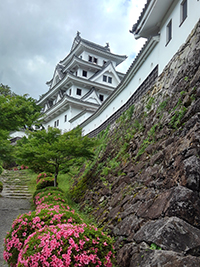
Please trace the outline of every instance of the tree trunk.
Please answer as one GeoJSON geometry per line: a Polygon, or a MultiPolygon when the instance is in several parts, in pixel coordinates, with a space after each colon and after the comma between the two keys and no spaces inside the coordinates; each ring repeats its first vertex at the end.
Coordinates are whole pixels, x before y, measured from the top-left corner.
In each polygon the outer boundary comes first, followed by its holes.
{"type": "Polygon", "coordinates": [[[54,187],[57,187],[57,180],[58,172],[58,168],[57,166],[55,170],[54,181],[54,187]]]}

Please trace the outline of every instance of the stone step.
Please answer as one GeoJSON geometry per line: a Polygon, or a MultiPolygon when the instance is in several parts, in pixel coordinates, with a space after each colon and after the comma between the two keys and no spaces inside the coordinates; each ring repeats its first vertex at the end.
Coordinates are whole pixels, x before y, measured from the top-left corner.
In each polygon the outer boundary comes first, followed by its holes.
{"type": "Polygon", "coordinates": [[[31,197],[27,196],[22,196],[10,195],[6,195],[2,197],[6,198],[19,199],[31,199],[31,197]]]}
{"type": "Polygon", "coordinates": [[[22,186],[4,186],[2,187],[6,190],[21,190],[28,191],[28,187],[22,186]]]}
{"type": "Polygon", "coordinates": [[[32,195],[27,191],[15,191],[3,190],[2,194],[10,194],[15,195],[13,194],[17,195],[21,194],[22,195],[32,195]]]}
{"type": "Polygon", "coordinates": [[[1,194],[2,197],[9,198],[24,199],[28,199],[32,198],[32,194],[30,194],[28,188],[28,184],[31,179],[29,179],[26,177],[26,173],[21,172],[17,173],[19,172],[6,171],[0,178],[0,179],[3,183],[3,190],[1,194]]]}
{"type": "Polygon", "coordinates": [[[1,196],[2,195],[4,197],[19,197],[30,198],[33,196],[29,193],[17,192],[2,192],[1,196]]]}

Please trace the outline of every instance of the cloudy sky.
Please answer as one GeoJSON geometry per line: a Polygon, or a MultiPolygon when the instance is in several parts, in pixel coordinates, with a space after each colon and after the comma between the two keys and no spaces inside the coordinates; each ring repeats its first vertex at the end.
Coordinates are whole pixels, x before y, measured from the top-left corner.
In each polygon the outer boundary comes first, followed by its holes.
{"type": "Polygon", "coordinates": [[[0,0],[0,82],[11,87],[11,90],[20,95],[27,94],[36,99],[48,90],[46,83],[52,78],[56,64],[68,54],[77,31],[81,31],[81,37],[101,45],[106,45],[106,41],[110,43],[111,52],[123,55],[127,55],[128,59],[118,67],[118,71],[126,72],[131,63],[143,44],[145,40],[135,40],[133,35],[129,31],[137,20],[147,0],[4,0],[0,0]]]}

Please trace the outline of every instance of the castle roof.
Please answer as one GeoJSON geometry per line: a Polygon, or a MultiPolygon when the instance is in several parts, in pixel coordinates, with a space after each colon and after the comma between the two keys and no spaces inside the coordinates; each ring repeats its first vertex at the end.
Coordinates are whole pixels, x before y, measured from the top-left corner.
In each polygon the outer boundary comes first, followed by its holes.
{"type": "Polygon", "coordinates": [[[134,34],[135,39],[137,39],[141,37],[148,38],[152,36],[158,35],[160,30],[160,26],[163,19],[172,5],[179,0],[169,0],[165,1],[161,0],[153,1],[155,0],[147,0],[147,1],[136,23],[133,25],[132,30],[129,31],[134,34]]]}
{"type": "Polygon", "coordinates": [[[85,49],[87,49],[95,52],[101,54],[99,55],[103,55],[112,60],[113,59],[116,63],[116,65],[118,65],[126,59],[128,57],[125,55],[120,55],[112,53],[111,54],[110,48],[108,42],[105,47],[87,40],[80,37],[80,33],[78,31],[77,34],[73,42],[70,53],[62,60],[61,59],[60,63],[66,66],[71,59],[71,58],[74,54],[78,55],[85,49]]]}

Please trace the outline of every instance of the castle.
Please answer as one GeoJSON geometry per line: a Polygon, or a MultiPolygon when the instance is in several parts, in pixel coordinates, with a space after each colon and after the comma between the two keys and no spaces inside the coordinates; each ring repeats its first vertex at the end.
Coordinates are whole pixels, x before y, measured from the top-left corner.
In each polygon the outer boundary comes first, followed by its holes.
{"type": "Polygon", "coordinates": [[[46,129],[50,126],[59,128],[63,131],[68,131],[80,124],[84,135],[95,136],[118,118],[121,114],[124,111],[136,101],[149,89],[159,75],[163,72],[165,67],[173,56],[185,42],[187,38],[199,20],[200,0],[147,0],[142,12],[130,31],[136,40],[140,38],[146,38],[146,42],[132,63],[125,75],[116,71],[115,67],[125,60],[127,56],[117,55],[110,52],[109,44],[102,46],[81,38],[79,31],[73,42],[71,50],[67,57],[60,61],[56,67],[53,77],[47,84],[50,90],[39,99],[38,104],[42,106],[42,111],[44,115],[44,126],[46,129]]]}
{"type": "Polygon", "coordinates": [[[111,53],[108,42],[105,47],[84,39],[80,37],[80,32],[78,32],[73,42],[70,53],[61,61],[56,66],[53,77],[47,84],[50,87],[46,94],[43,95],[38,102],[38,105],[42,106],[42,112],[45,114],[43,124],[45,128],[52,127],[58,127],[64,131],[68,131],[79,125],[92,115],[112,93],[125,75],[115,70],[117,66],[126,59],[126,56],[116,55],[111,53]]]}

